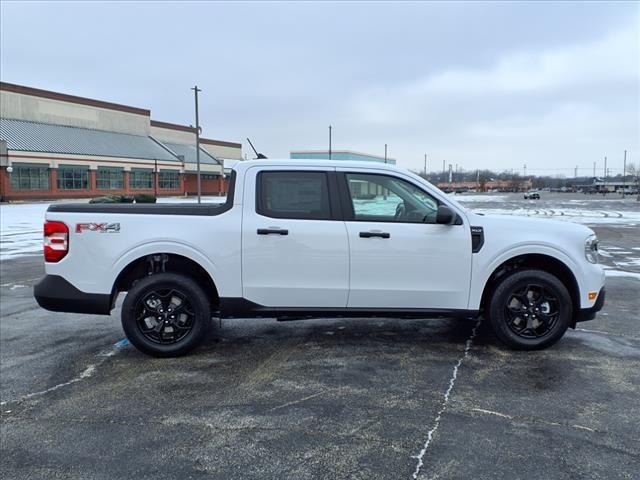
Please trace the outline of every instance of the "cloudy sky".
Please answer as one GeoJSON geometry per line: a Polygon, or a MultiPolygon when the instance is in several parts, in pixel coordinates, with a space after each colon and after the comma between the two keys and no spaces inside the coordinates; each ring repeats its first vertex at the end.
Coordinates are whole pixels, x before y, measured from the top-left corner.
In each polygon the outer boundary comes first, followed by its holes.
{"type": "Polygon", "coordinates": [[[591,174],[594,160],[601,171],[605,154],[611,170],[622,169],[623,150],[628,149],[629,161],[640,163],[640,2],[537,3],[515,2],[424,3],[346,2],[221,3],[121,2],[19,3],[2,1],[0,76],[4,81],[147,108],[154,119],[185,124],[194,123],[191,85],[201,87],[201,124],[207,137],[243,142],[245,152],[252,155],[244,138],[249,137],[268,157],[287,157],[291,149],[327,149],[329,124],[333,125],[333,148],[383,154],[386,142],[391,156],[406,168],[421,169],[425,152],[428,156],[428,169],[441,169],[443,160],[466,169],[486,168],[522,170],[525,163],[531,173],[572,174],[576,165],[584,175],[591,174]]]}

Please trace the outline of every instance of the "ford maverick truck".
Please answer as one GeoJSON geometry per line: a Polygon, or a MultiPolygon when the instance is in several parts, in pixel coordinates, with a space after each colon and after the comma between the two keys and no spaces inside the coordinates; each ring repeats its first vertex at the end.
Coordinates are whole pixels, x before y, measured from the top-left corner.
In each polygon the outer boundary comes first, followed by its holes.
{"type": "Polygon", "coordinates": [[[51,204],[46,214],[44,229],[45,276],[35,288],[35,298],[43,308],[54,311],[110,315],[119,293],[127,292],[121,310],[121,323],[130,342],[143,352],[157,356],[174,356],[188,353],[201,342],[213,318],[239,318],[258,317],[289,319],[333,317],[486,317],[499,340],[515,349],[541,349],[554,344],[577,322],[593,318],[605,303],[604,272],[598,262],[598,242],[593,231],[584,226],[560,221],[473,214],[422,178],[390,165],[333,161],[295,160],[259,160],[238,163],[232,174],[225,203],[131,204],[51,204]]]}

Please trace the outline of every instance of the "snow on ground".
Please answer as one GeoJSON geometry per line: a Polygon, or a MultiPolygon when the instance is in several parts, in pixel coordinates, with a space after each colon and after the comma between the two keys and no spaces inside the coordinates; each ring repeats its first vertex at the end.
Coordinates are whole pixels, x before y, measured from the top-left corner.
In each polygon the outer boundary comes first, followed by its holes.
{"type": "MultiPolygon", "coordinates": [[[[43,225],[45,213],[51,203],[17,203],[15,204],[0,204],[0,260],[16,258],[26,255],[38,254],[42,252],[43,234],[43,225]]],[[[192,197],[170,197],[159,199],[159,203],[195,203],[196,199],[192,197]]],[[[202,197],[203,203],[220,203],[225,201],[227,197],[202,197]]],[[[80,202],[77,200],[63,200],[57,203],[80,202]]],[[[86,199],[80,201],[84,203],[86,199]]]]}
{"type": "Polygon", "coordinates": [[[456,200],[461,203],[465,203],[486,202],[490,203],[499,202],[503,202],[508,197],[505,195],[495,195],[487,194],[483,195],[479,194],[476,195],[472,194],[448,194],[448,196],[456,200]]]}
{"type": "Polygon", "coordinates": [[[609,269],[605,269],[605,273],[606,277],[621,277],[636,278],[634,279],[640,280],[640,273],[619,270],[609,269]]]}
{"type": "Polygon", "coordinates": [[[37,203],[33,204],[4,204],[0,205],[0,260],[3,260],[40,252],[42,251],[44,214],[49,205],[46,203],[37,203]]]}

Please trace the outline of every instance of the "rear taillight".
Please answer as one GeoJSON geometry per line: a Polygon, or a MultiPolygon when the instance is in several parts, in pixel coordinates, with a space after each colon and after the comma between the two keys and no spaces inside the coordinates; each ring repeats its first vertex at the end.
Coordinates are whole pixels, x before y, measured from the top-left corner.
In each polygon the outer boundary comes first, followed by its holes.
{"type": "Polygon", "coordinates": [[[45,221],[44,228],[44,256],[46,262],[58,262],[68,253],[69,243],[69,232],[68,228],[64,223],[56,221],[45,221]]]}

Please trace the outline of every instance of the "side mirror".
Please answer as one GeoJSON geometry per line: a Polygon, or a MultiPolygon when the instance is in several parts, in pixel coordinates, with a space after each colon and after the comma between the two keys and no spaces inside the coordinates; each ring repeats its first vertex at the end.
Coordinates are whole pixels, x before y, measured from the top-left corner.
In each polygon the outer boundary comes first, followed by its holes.
{"type": "Polygon", "coordinates": [[[444,205],[439,205],[437,211],[436,220],[436,224],[441,224],[450,225],[454,223],[456,219],[456,215],[448,206],[444,205]]]}

